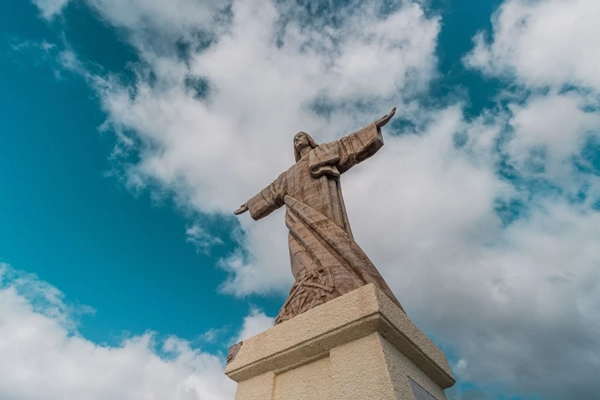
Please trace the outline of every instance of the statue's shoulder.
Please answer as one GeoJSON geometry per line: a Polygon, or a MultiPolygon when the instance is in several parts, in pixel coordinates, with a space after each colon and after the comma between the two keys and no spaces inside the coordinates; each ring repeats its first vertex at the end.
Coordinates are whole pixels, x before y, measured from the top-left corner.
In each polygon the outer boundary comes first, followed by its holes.
{"type": "Polygon", "coordinates": [[[331,142],[321,144],[316,147],[312,149],[309,155],[312,153],[320,158],[324,157],[328,158],[332,155],[337,154],[339,147],[339,139],[331,142]]]}

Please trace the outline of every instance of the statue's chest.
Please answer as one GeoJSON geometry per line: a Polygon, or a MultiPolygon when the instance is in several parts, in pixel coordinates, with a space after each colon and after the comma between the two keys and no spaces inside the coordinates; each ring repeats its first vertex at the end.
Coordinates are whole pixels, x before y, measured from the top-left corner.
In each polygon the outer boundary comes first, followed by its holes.
{"type": "Polygon", "coordinates": [[[332,198],[332,189],[337,193],[336,186],[337,182],[324,176],[317,178],[312,177],[309,172],[309,165],[307,159],[302,159],[288,170],[287,179],[287,194],[327,215],[330,213],[332,198]]]}

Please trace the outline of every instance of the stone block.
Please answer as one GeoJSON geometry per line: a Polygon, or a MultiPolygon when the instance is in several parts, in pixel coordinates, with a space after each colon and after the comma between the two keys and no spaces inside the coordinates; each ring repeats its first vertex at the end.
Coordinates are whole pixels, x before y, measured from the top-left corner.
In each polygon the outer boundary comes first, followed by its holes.
{"type": "Polygon", "coordinates": [[[243,342],[237,353],[227,365],[225,373],[238,384],[235,400],[343,400],[390,400],[394,399],[427,400],[446,400],[444,390],[454,384],[454,379],[445,355],[425,334],[412,323],[405,313],[374,285],[369,284],[299,315],[243,342]]]}

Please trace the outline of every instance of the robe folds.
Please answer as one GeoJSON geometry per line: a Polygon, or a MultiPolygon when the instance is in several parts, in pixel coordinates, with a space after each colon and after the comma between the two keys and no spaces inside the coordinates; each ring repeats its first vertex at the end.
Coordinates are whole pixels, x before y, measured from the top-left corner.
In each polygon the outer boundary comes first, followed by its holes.
{"type": "Polygon", "coordinates": [[[400,304],[376,268],[354,240],[344,204],[339,176],[355,165],[375,154],[383,145],[383,139],[379,128],[374,123],[339,140],[320,145],[301,158],[267,187],[246,203],[253,219],[261,219],[280,207],[286,206],[285,222],[289,232],[288,239],[292,273],[295,279],[288,298],[281,309],[275,323],[280,323],[308,310],[369,283],[373,283],[402,309],[400,304]]]}

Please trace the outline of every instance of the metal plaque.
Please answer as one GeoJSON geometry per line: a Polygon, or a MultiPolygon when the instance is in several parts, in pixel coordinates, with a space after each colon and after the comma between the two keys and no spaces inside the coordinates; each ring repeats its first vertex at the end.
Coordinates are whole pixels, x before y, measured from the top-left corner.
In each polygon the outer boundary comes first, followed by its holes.
{"type": "Polygon", "coordinates": [[[415,395],[415,400],[438,400],[434,397],[428,392],[409,377],[408,379],[412,390],[414,395],[415,395]]]}

